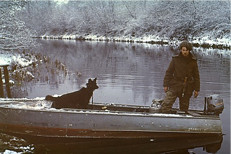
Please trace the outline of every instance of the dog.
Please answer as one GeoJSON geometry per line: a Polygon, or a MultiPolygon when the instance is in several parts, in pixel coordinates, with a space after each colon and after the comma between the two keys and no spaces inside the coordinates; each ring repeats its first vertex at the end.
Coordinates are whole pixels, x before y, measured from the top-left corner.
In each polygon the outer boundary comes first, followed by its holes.
{"type": "Polygon", "coordinates": [[[68,93],[58,97],[54,97],[50,95],[47,95],[45,99],[46,100],[51,101],[53,102],[51,107],[54,108],[58,109],[63,108],[73,108],[82,109],[86,109],[90,100],[91,96],[92,98],[93,92],[94,90],[99,88],[96,82],[97,78],[96,78],[93,80],[89,79],[87,84],[85,85],[88,87],[84,88],[86,87],[81,88],[79,91],[71,92],[73,93],[68,93]]]}

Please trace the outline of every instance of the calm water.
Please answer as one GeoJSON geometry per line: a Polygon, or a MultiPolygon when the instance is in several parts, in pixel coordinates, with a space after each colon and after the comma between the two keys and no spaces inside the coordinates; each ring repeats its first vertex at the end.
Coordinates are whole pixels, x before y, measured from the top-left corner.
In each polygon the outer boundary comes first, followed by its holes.
{"type": "MultiPolygon", "coordinates": [[[[34,71],[36,79],[31,82],[21,84],[15,87],[11,94],[15,97],[27,97],[31,98],[40,97],[44,97],[48,94],[62,94],[80,89],[86,82],[88,78],[93,78],[97,77],[99,88],[94,93],[94,101],[98,102],[128,104],[143,105],[149,106],[154,98],[163,98],[164,96],[162,85],[165,72],[173,55],[179,53],[176,47],[153,45],[119,43],[63,41],[59,40],[52,40],[48,41],[42,40],[38,40],[42,45],[33,52],[49,58],[48,62],[44,62],[37,66],[34,71]],[[63,63],[66,67],[66,70],[60,67],[63,63]]],[[[216,139],[198,139],[166,141],[144,142],[137,141],[134,143],[117,141],[97,141],[81,142],[73,144],[49,144],[43,143],[35,144],[31,144],[24,140],[11,136],[5,134],[1,134],[0,147],[0,151],[11,150],[11,151],[42,152],[63,152],[66,150],[74,149],[68,152],[99,152],[116,153],[120,151],[127,152],[138,152],[140,150],[147,153],[155,153],[162,152],[155,149],[159,146],[163,151],[182,150],[197,153],[207,153],[202,146],[207,144],[216,139]],[[138,146],[139,150],[134,147],[138,146]]],[[[199,97],[191,100],[190,109],[202,109],[204,104],[204,96],[211,94],[220,94],[224,100],[225,108],[221,116],[224,136],[220,149],[217,153],[230,153],[230,56],[220,54],[220,50],[202,49],[195,49],[193,54],[198,58],[198,62],[201,79],[201,91],[199,97]]],[[[178,107],[178,101],[173,105],[178,107]]]]}

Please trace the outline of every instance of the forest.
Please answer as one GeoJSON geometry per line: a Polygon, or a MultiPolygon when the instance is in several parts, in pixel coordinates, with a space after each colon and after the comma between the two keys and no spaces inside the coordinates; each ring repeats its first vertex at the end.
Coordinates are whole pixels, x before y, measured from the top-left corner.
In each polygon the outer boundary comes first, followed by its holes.
{"type": "Polygon", "coordinates": [[[50,1],[11,0],[9,1],[0,1],[0,9],[1,13],[0,26],[0,50],[9,50],[29,48],[33,46],[37,45],[32,37],[50,36],[59,37],[65,35],[69,35],[81,38],[92,36],[114,38],[128,38],[132,40],[148,38],[155,40],[181,41],[186,39],[201,44],[206,43],[210,43],[224,46],[230,49],[230,31],[231,27],[230,18],[230,1],[226,0],[209,1],[193,0],[190,1],[186,0],[177,1],[155,0],[128,1],[122,0],[116,1],[111,0],[63,1],[58,0],[50,1]]]}

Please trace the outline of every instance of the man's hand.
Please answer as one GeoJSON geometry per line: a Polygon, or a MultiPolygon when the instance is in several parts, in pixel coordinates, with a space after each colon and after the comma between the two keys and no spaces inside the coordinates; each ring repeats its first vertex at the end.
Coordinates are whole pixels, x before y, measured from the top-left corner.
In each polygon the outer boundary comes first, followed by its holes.
{"type": "Polygon", "coordinates": [[[168,90],[169,88],[169,87],[164,87],[165,94],[168,90]]]}
{"type": "Polygon", "coordinates": [[[194,98],[196,98],[199,94],[199,92],[198,91],[194,91],[194,98]]]}

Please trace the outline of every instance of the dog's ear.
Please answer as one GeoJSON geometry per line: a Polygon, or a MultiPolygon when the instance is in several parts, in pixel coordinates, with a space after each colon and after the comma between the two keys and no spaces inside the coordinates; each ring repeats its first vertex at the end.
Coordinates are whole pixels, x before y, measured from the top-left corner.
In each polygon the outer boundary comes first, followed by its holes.
{"type": "Polygon", "coordinates": [[[90,79],[88,79],[88,83],[92,82],[92,80],[90,79]]]}
{"type": "Polygon", "coordinates": [[[97,78],[96,78],[92,81],[95,81],[96,83],[97,78]]]}

